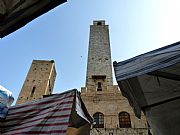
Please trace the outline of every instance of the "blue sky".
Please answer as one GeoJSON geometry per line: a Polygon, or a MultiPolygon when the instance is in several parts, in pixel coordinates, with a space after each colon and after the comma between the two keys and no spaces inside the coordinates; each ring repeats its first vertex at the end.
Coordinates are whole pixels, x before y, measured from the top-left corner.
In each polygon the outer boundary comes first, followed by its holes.
{"type": "Polygon", "coordinates": [[[172,43],[179,41],[180,29],[180,8],[178,7],[180,4],[179,0],[103,0],[68,0],[68,2],[59,6],[29,23],[24,27],[0,40],[0,84],[12,91],[16,100],[20,91],[33,59],[48,60],[54,59],[56,64],[57,75],[54,89],[54,93],[58,93],[70,89],[77,88],[78,90],[85,85],[86,72],[89,31],[89,25],[92,24],[93,20],[105,20],[107,25],[109,25],[110,33],[112,61],[121,61],[172,43]]]}

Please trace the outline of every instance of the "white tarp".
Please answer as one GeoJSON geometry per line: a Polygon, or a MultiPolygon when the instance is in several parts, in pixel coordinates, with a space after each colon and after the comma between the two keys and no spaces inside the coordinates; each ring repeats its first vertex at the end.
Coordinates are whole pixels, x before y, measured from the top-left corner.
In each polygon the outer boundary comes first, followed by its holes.
{"type": "Polygon", "coordinates": [[[161,48],[138,56],[118,63],[114,61],[114,67],[116,79],[121,90],[123,95],[128,98],[130,104],[133,108],[136,116],[140,118],[141,114],[141,111],[143,111],[149,123],[152,128],[154,135],[180,135],[180,113],[179,115],[180,109],[180,42],[177,43],[167,46],[161,48]]]}
{"type": "Polygon", "coordinates": [[[142,75],[147,73],[173,65],[179,62],[180,62],[180,42],[177,42],[177,43],[167,46],[163,47],[153,51],[143,54],[127,60],[120,62],[114,62],[114,66],[115,74],[117,81],[119,81],[142,75]]]}
{"type": "Polygon", "coordinates": [[[12,95],[12,92],[11,92],[2,86],[0,84],[0,118],[5,118],[8,111],[8,109],[12,103],[13,103],[14,99],[12,95]]]}

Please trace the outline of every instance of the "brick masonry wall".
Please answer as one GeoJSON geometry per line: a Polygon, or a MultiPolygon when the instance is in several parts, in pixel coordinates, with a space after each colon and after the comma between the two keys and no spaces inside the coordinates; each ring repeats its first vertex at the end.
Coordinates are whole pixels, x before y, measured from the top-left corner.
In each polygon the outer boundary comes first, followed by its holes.
{"type": "Polygon", "coordinates": [[[21,91],[18,97],[16,104],[19,104],[30,101],[42,98],[43,95],[48,95],[52,93],[53,88],[56,75],[56,73],[54,61],[53,61],[34,60],[33,61],[30,68],[24,83],[22,87],[21,91]]]}

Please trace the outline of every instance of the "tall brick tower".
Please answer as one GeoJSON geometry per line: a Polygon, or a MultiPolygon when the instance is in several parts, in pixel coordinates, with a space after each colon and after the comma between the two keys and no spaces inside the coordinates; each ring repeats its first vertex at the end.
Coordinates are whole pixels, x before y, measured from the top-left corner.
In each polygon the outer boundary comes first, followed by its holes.
{"type": "Polygon", "coordinates": [[[147,135],[148,131],[145,117],[143,116],[141,120],[136,118],[133,111],[128,102],[126,98],[123,97],[117,85],[113,85],[112,72],[111,51],[110,47],[109,28],[102,19],[98,21],[94,21],[90,28],[89,44],[88,57],[87,68],[86,83],[85,87],[81,87],[81,97],[85,104],[88,111],[94,119],[94,127],[94,131],[96,135],[100,134],[107,135],[117,135],[121,134],[132,135],[147,135]]]}
{"type": "Polygon", "coordinates": [[[43,95],[50,95],[52,92],[56,76],[56,73],[55,64],[53,60],[51,61],[37,60],[33,60],[33,61],[22,88],[17,100],[16,104],[19,104],[37,99],[39,99],[43,97],[43,95]]]}
{"type": "Polygon", "coordinates": [[[104,90],[107,86],[112,86],[113,84],[112,74],[111,53],[110,49],[109,30],[108,25],[105,25],[105,21],[95,21],[94,20],[93,25],[90,26],[90,38],[89,42],[88,61],[87,68],[86,85],[89,89],[90,90],[95,91],[96,89],[93,87],[97,87],[97,92],[98,91],[101,91],[103,87],[104,90]]]}

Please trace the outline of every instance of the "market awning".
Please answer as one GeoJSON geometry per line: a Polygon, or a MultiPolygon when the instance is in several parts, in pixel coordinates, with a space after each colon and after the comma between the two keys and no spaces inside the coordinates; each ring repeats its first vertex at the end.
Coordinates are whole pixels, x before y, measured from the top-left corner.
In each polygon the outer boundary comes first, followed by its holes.
{"type": "Polygon", "coordinates": [[[180,109],[180,41],[171,45],[167,46],[161,48],[138,56],[118,63],[114,61],[114,67],[116,79],[121,90],[123,95],[128,98],[130,104],[133,108],[136,116],[140,118],[141,114],[141,110],[143,110],[152,128],[155,135],[163,135],[176,134],[180,134],[180,127],[179,129],[180,121],[180,113],[179,115],[180,109]]]}
{"type": "Polygon", "coordinates": [[[81,135],[79,134],[87,135],[89,134],[92,121],[92,119],[88,113],[81,99],[79,92],[76,90],[71,90],[61,94],[57,94],[32,102],[22,104],[11,107],[10,108],[7,116],[5,120],[1,120],[0,123],[0,132],[2,135],[19,134],[34,134],[32,135],[41,134],[48,134],[55,135],[59,134],[64,135],[81,135]]]}
{"type": "Polygon", "coordinates": [[[0,38],[1,38],[11,33],[25,25],[34,19],[55,7],[67,1],[68,0],[0,0],[0,38]]]}

